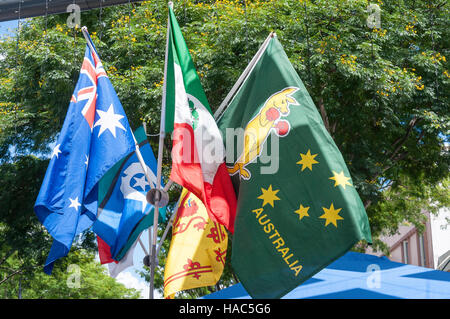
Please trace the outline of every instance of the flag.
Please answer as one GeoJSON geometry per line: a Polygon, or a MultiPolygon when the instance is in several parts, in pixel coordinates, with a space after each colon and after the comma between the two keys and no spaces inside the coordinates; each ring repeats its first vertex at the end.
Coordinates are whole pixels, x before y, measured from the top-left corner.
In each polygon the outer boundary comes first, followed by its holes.
{"type": "Polygon", "coordinates": [[[118,261],[113,259],[111,255],[111,250],[109,246],[100,238],[102,237],[97,236],[98,247],[99,257],[102,264],[108,264],[109,273],[111,277],[116,278],[119,274],[121,272],[134,264],[134,251],[137,241],[132,242],[123,257],[118,261]]]}
{"type": "Polygon", "coordinates": [[[191,57],[172,9],[169,6],[169,14],[166,67],[165,98],[165,114],[166,118],[165,127],[166,132],[172,132],[173,147],[172,152],[172,166],[170,179],[186,188],[197,196],[205,205],[210,217],[224,225],[228,230],[233,231],[236,205],[236,197],[224,161],[225,154],[223,141],[220,132],[214,119],[191,57]]]}
{"type": "Polygon", "coordinates": [[[184,188],[180,197],[179,205],[172,228],[172,237],[170,248],[165,266],[164,279],[164,298],[173,298],[174,294],[179,291],[206,286],[215,285],[220,278],[224,268],[226,256],[228,239],[226,230],[223,226],[209,218],[209,216],[204,205],[195,195],[184,188]]]}
{"type": "MultiPolygon", "coordinates": [[[[138,225],[148,219],[153,223],[153,206],[146,201],[146,194],[151,188],[155,188],[156,182],[156,160],[146,136],[145,132],[142,126],[134,132],[142,156],[147,167],[147,171],[151,177],[150,184],[147,180],[142,167],[135,152],[129,154],[113,166],[102,178],[99,183],[98,199],[99,203],[97,218],[93,225],[93,230],[99,238],[98,243],[100,260],[102,264],[121,260],[128,250],[136,240],[138,236],[132,236],[135,229],[139,228],[138,225]]],[[[165,219],[165,211],[162,207],[159,211],[161,220],[165,219]]],[[[151,225],[145,222],[147,228],[151,225]]]]}
{"type": "Polygon", "coordinates": [[[280,298],[342,255],[360,240],[372,241],[367,216],[341,153],[328,133],[312,100],[275,35],[269,42],[264,52],[218,121],[218,125],[226,139],[226,129],[237,131],[237,140],[233,158],[227,158],[227,166],[238,194],[237,213],[233,238],[232,267],[246,290],[255,298],[280,298]]]}
{"type": "Polygon", "coordinates": [[[134,265],[134,254],[135,246],[137,245],[137,241],[135,241],[128,250],[122,259],[118,262],[114,262],[108,263],[108,267],[109,273],[112,278],[116,278],[123,270],[134,265]]]}
{"type": "Polygon", "coordinates": [[[135,149],[133,135],[123,108],[95,50],[91,51],[87,45],[78,81],[70,101],[67,114],[62,128],[53,150],[49,164],[34,207],[38,219],[43,224],[54,239],[52,246],[43,270],[50,275],[55,260],[68,254],[75,236],[91,226],[96,217],[98,203],[97,201],[98,183],[102,176],[118,161],[135,149]]]}

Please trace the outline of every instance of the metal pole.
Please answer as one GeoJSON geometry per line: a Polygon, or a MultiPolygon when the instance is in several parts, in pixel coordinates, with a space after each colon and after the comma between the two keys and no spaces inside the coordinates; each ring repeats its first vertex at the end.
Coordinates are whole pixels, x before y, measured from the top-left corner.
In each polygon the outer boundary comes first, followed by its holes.
{"type": "Polygon", "coordinates": [[[161,238],[156,252],[157,256],[159,253],[161,248],[164,241],[165,240],[169,230],[170,229],[172,225],[181,201],[182,200],[181,195],[176,205],[172,215],[169,221],[161,238]]]}
{"type": "Polygon", "coordinates": [[[259,60],[266,48],[271,38],[275,36],[275,32],[271,32],[259,49],[238,79],[219,107],[214,114],[214,118],[217,120],[220,116],[225,108],[230,102],[235,95],[242,84],[247,78],[250,73],[259,60]]]}
{"type": "Polygon", "coordinates": [[[145,246],[141,240],[139,236],[138,239],[138,241],[146,256],[147,254],[148,256],[148,252],[146,248],[145,247],[145,246]]]}
{"type": "MultiPolygon", "coordinates": [[[[161,185],[161,175],[163,155],[164,142],[165,134],[165,122],[166,100],[167,71],[168,55],[168,49],[170,32],[170,16],[168,19],[166,41],[165,63],[164,74],[164,79],[162,100],[161,111],[160,132],[159,139],[158,152],[157,175],[156,189],[159,190],[161,185]]],[[[157,193],[155,197],[154,213],[153,234],[151,253],[150,270],[150,285],[149,298],[152,299],[154,298],[154,281],[155,271],[157,260],[156,248],[157,236],[158,225],[159,209],[159,201],[161,197],[161,193],[157,193]]],[[[169,7],[173,9],[173,3],[169,2],[169,7]]]]}
{"type": "Polygon", "coordinates": [[[18,299],[22,299],[22,276],[20,276],[19,279],[19,288],[18,295],[18,299]]]}
{"type": "Polygon", "coordinates": [[[87,43],[87,44],[92,52],[96,52],[91,42],[91,39],[86,26],[83,26],[81,29],[82,32],[85,39],[86,39],[87,43]]]}

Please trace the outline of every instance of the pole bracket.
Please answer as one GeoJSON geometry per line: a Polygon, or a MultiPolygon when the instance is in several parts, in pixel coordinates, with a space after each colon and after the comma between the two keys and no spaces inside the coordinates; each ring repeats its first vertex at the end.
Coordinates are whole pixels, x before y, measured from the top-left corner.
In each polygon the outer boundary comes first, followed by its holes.
{"type": "Polygon", "coordinates": [[[153,188],[148,191],[146,195],[146,199],[148,203],[154,206],[157,202],[159,207],[164,207],[168,204],[169,200],[169,197],[168,192],[163,189],[159,189],[153,188]]]}

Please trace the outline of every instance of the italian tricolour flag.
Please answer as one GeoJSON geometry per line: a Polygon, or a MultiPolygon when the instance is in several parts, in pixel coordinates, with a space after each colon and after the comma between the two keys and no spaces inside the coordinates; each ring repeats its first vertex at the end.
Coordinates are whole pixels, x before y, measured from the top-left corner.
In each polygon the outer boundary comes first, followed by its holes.
{"type": "Polygon", "coordinates": [[[165,111],[165,133],[172,133],[173,146],[172,151],[172,167],[170,179],[192,192],[204,203],[211,218],[222,224],[230,231],[234,232],[234,221],[236,209],[236,196],[224,161],[225,151],[222,137],[210,109],[208,102],[172,8],[169,6],[168,36],[166,49],[165,80],[165,96],[163,100],[163,107],[165,111]]]}

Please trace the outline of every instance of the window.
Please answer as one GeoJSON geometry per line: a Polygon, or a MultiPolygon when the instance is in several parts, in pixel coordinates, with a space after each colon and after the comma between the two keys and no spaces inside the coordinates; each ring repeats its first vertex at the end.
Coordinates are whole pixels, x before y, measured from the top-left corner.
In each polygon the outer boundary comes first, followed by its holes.
{"type": "Polygon", "coordinates": [[[403,262],[403,263],[408,264],[409,262],[409,244],[408,240],[404,240],[402,243],[403,262]]]}
{"type": "Polygon", "coordinates": [[[420,266],[426,267],[426,259],[425,248],[425,244],[424,235],[422,234],[420,234],[418,238],[419,238],[419,250],[420,256],[419,254],[420,266]]]}

